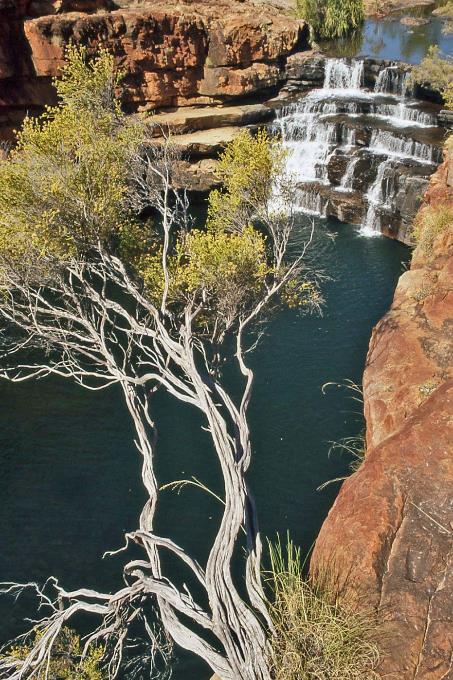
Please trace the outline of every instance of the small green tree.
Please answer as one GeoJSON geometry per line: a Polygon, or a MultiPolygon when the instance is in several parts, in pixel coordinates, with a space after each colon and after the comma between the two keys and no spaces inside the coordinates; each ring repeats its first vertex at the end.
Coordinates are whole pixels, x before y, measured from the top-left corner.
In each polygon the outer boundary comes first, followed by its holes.
{"type": "Polygon", "coordinates": [[[421,84],[427,84],[440,92],[448,109],[453,109],[453,61],[449,58],[442,57],[438,46],[431,46],[426,57],[422,61],[419,65],[412,68],[412,78],[414,82],[421,84]]]}
{"type": "Polygon", "coordinates": [[[261,582],[260,564],[262,547],[255,505],[246,477],[253,451],[247,415],[255,376],[246,358],[268,313],[283,303],[307,309],[318,307],[320,296],[304,257],[313,237],[309,228],[301,250],[286,258],[294,221],[291,212],[292,187],[284,176],[282,147],[262,131],[256,138],[244,131],[219,160],[223,189],[210,195],[208,222],[194,230],[186,194],[176,190],[178,153],[168,138],[155,143],[148,123],[122,114],[114,91],[120,85],[111,56],[104,51],[88,62],[86,49],[70,48],[62,79],[56,82],[60,103],[38,120],[27,119],[9,158],[0,164],[0,315],[3,325],[0,359],[0,377],[15,382],[51,375],[66,377],[93,391],[119,385],[135,429],[136,443],[143,462],[142,477],[147,496],[137,530],[125,536],[143,550],[143,558],[130,560],[124,565],[124,587],[114,595],[85,588],[69,592],[51,578],[42,589],[34,584],[6,584],[3,591],[16,595],[29,588],[38,594],[42,617],[36,627],[37,636],[22,659],[10,653],[0,659],[0,678],[23,680],[41,675],[69,618],[86,613],[101,619],[83,650],[101,642],[106,651],[108,678],[115,678],[123,661],[130,626],[142,622],[151,664],[161,647],[161,638],[151,624],[149,603],[154,605],[168,638],[201,657],[224,680],[271,680],[268,657],[270,619],[261,582]],[[157,535],[154,520],[160,491],[154,468],[158,430],[152,416],[152,396],[158,388],[201,411],[224,481],[223,514],[207,560],[203,566],[170,538],[157,535]],[[163,572],[161,551],[170,551],[187,569],[198,588],[176,586],[163,572]],[[234,365],[242,381],[240,395],[231,396],[222,381],[224,362],[234,365]],[[232,575],[232,560],[244,547],[242,566],[245,595],[240,594],[232,575]]]}
{"type": "Polygon", "coordinates": [[[345,36],[350,33],[354,32],[363,23],[364,17],[364,9],[363,0],[296,0],[296,10],[299,17],[306,20],[311,27],[315,37],[323,39],[331,39],[345,36]]]}

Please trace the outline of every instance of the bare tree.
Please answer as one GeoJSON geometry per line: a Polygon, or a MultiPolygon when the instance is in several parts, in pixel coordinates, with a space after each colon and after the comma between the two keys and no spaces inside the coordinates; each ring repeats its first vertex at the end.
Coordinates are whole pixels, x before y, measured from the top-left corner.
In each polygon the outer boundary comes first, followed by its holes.
{"type": "MultiPolygon", "coordinates": [[[[142,459],[142,478],[147,495],[137,529],[125,538],[143,548],[143,558],[124,565],[124,587],[114,595],[84,588],[68,593],[53,577],[42,587],[35,584],[3,584],[3,592],[16,595],[31,587],[39,598],[41,616],[32,626],[40,634],[24,660],[7,654],[0,659],[0,677],[20,680],[47,672],[53,645],[67,622],[82,611],[99,619],[85,647],[101,642],[107,649],[109,679],[118,676],[131,625],[141,619],[153,653],[162,650],[162,641],[145,612],[144,604],[152,600],[169,639],[202,658],[222,680],[269,680],[268,648],[272,627],[261,580],[262,545],[254,500],[246,479],[252,453],[248,414],[254,376],[246,358],[268,313],[283,297],[316,306],[320,300],[303,260],[314,235],[309,231],[299,252],[287,261],[288,247],[294,220],[290,210],[276,211],[275,198],[290,190],[282,175],[278,146],[262,134],[258,142],[276,167],[261,168],[233,189],[213,196],[210,221],[222,219],[222,229],[214,224],[208,234],[192,230],[187,196],[174,189],[178,157],[170,139],[150,144],[145,124],[139,144],[126,144],[121,136],[128,124],[113,107],[109,115],[113,131],[121,130],[118,141],[128,148],[121,160],[125,188],[117,199],[125,220],[107,228],[98,209],[91,148],[88,194],[78,192],[83,156],[65,148],[62,165],[60,138],[57,156],[36,144],[22,144],[5,163],[13,164],[0,183],[10,188],[17,173],[26,171],[26,186],[33,188],[34,202],[28,213],[10,204],[3,219],[3,233],[17,223],[18,210],[29,236],[15,226],[16,244],[20,242],[20,253],[0,245],[0,315],[4,321],[1,357],[1,377],[15,383],[54,374],[72,380],[90,390],[100,390],[119,384],[136,432],[135,442],[142,459]],[[170,538],[157,535],[154,521],[159,492],[154,463],[158,433],[149,404],[156,389],[164,389],[176,399],[197,408],[203,415],[224,480],[223,515],[207,561],[203,566],[170,538]],[[220,241],[233,249],[234,237],[250,258],[257,244],[264,247],[256,256],[257,268],[221,277],[218,268],[219,258],[231,268],[231,253],[223,251],[210,262],[211,251],[220,241]],[[136,256],[134,243],[127,252],[117,239],[133,215],[151,210],[158,216],[151,227],[142,222],[151,239],[136,256]],[[187,567],[204,592],[203,606],[189,586],[179,588],[162,572],[161,551],[170,551],[187,567]],[[236,363],[244,382],[239,399],[233,399],[223,384],[220,359],[227,339],[234,338],[236,363]],[[232,575],[233,556],[246,531],[246,556],[243,567],[247,598],[241,596],[232,575]],[[37,196],[44,166],[48,178],[63,178],[56,195],[37,196]],[[197,261],[193,243],[205,245],[206,238],[212,239],[197,261]],[[42,230],[41,214],[51,214],[51,223],[42,230]],[[254,286],[242,285],[248,271],[254,286]]],[[[92,69],[103,59],[112,68],[107,54],[90,66],[81,61],[80,69],[92,69]]],[[[90,143],[99,144],[100,128],[91,131],[90,143]]],[[[254,141],[246,132],[241,142],[252,149],[254,141]]],[[[54,118],[71,105],[64,99],[54,118]]],[[[97,117],[96,98],[90,97],[90,106],[97,117]]]]}

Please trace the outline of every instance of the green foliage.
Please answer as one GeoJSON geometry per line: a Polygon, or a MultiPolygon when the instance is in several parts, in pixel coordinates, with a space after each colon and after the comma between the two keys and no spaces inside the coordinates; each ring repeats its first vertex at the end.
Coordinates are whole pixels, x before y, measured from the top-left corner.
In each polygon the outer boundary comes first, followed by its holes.
{"type": "Polygon", "coordinates": [[[420,84],[429,83],[433,88],[438,89],[442,96],[448,109],[453,109],[453,60],[442,58],[438,46],[431,46],[426,57],[422,61],[419,65],[415,66],[412,71],[412,80],[420,84]]]}
{"type": "MultiPolygon", "coordinates": [[[[108,675],[102,671],[101,662],[104,651],[102,647],[93,647],[89,649],[86,656],[82,659],[82,646],[80,638],[71,628],[65,627],[56,641],[53,648],[47,675],[45,668],[35,676],[37,680],[104,680],[108,675]]],[[[33,647],[40,639],[40,635],[36,633],[35,637],[22,645],[15,645],[6,652],[6,656],[19,660],[24,660],[30,652],[33,647]]]]}
{"type": "MultiPolygon", "coordinates": [[[[274,183],[283,171],[285,153],[280,142],[270,137],[265,130],[260,130],[255,138],[247,131],[243,131],[226,148],[220,158],[218,174],[224,189],[212,191],[209,196],[207,230],[194,230],[177,238],[175,248],[168,261],[170,280],[169,301],[177,305],[191,299],[197,302],[203,301],[204,315],[201,320],[207,324],[206,312],[221,329],[229,326],[233,319],[253,305],[265,291],[265,283],[274,273],[269,263],[266,239],[262,232],[252,224],[267,207],[274,183]]],[[[140,270],[148,296],[157,303],[162,296],[164,285],[164,277],[161,250],[142,256],[140,270]]],[[[297,280],[292,279],[281,290],[281,301],[289,307],[304,307],[320,299],[317,287],[309,279],[297,280]]]]}
{"type": "Polygon", "coordinates": [[[278,139],[271,138],[265,129],[260,129],[255,137],[246,130],[242,131],[226,148],[220,156],[217,175],[224,188],[212,191],[209,196],[208,215],[208,229],[215,230],[235,231],[247,225],[258,211],[266,206],[271,196],[274,183],[283,171],[286,153],[278,139]]]}
{"type": "MultiPolygon", "coordinates": [[[[145,121],[123,115],[114,95],[121,78],[115,73],[113,57],[103,50],[89,62],[85,48],[69,47],[61,79],[55,81],[60,102],[38,119],[27,118],[18,137],[17,146],[0,166],[0,253],[3,262],[24,270],[24,276],[46,282],[58,266],[63,269],[71,258],[87,258],[100,249],[113,251],[142,278],[147,295],[157,304],[163,296],[165,278],[161,247],[157,230],[154,235],[131,211],[131,188],[135,180],[131,169],[147,143],[148,135],[145,121]]],[[[195,230],[188,234],[175,228],[168,254],[169,292],[167,301],[177,311],[190,299],[203,307],[203,322],[210,314],[218,327],[227,328],[239,313],[244,313],[264,293],[266,281],[274,274],[268,262],[273,258],[263,233],[254,224],[268,219],[267,208],[275,183],[284,171],[285,153],[280,142],[261,129],[254,138],[248,131],[242,131],[220,156],[218,175],[224,188],[209,195],[207,231],[195,230]]],[[[316,287],[306,280],[300,282],[289,281],[282,291],[282,300],[290,306],[303,306],[316,297],[316,287]]]]}
{"type": "Polygon", "coordinates": [[[413,235],[418,246],[428,255],[432,250],[433,244],[439,235],[449,229],[453,229],[453,206],[441,203],[433,206],[425,206],[419,213],[415,221],[413,228],[413,235]]]}
{"type": "Polygon", "coordinates": [[[273,680],[371,680],[379,677],[375,671],[379,658],[376,642],[377,635],[376,624],[372,616],[357,611],[338,599],[326,589],[324,577],[321,584],[312,578],[308,580],[303,575],[300,551],[289,538],[285,552],[279,540],[270,546],[271,569],[269,580],[272,592],[272,601],[268,606],[275,629],[275,633],[271,640],[270,666],[273,680]]]}
{"type": "MultiPolygon", "coordinates": [[[[241,233],[229,233],[224,231],[209,229],[208,231],[194,230],[179,239],[176,245],[175,254],[169,259],[170,279],[170,301],[183,303],[191,298],[205,302],[205,307],[220,321],[228,322],[239,312],[243,310],[259,296],[262,291],[265,278],[269,271],[264,236],[251,226],[247,226],[241,233]]],[[[162,295],[164,282],[161,254],[143,256],[141,270],[148,294],[157,302],[162,295]]]]}
{"type": "Polygon", "coordinates": [[[296,0],[296,12],[299,17],[306,20],[312,28],[316,37],[323,39],[330,39],[342,37],[354,31],[363,23],[364,17],[364,9],[363,0],[296,0]]]}
{"type": "Polygon", "coordinates": [[[67,55],[68,61],[60,80],[55,81],[59,99],[59,105],[48,109],[40,119],[27,118],[18,137],[17,146],[5,162],[0,163],[0,252],[14,261],[34,260],[49,256],[62,260],[79,255],[98,243],[106,247],[114,241],[118,243],[136,241],[134,221],[127,208],[128,176],[127,170],[144,139],[145,131],[142,122],[131,122],[122,115],[114,99],[113,89],[117,84],[112,57],[104,50],[91,62],[87,62],[85,49],[70,47],[67,55]]]}

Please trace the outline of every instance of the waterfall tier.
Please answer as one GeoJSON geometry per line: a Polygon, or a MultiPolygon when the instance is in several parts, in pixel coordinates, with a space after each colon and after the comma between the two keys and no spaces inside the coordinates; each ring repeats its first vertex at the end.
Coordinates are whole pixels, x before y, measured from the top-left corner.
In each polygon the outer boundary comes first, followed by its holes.
{"type": "Polygon", "coordinates": [[[328,59],[324,65],[324,84],[279,110],[274,128],[281,136],[288,151],[287,170],[297,185],[297,206],[301,211],[322,216],[332,216],[361,226],[362,232],[368,235],[383,233],[410,242],[410,226],[430,176],[441,161],[444,130],[438,126],[438,107],[416,100],[407,68],[396,65],[385,66],[376,74],[374,88],[365,86],[365,62],[360,60],[328,59]]]}

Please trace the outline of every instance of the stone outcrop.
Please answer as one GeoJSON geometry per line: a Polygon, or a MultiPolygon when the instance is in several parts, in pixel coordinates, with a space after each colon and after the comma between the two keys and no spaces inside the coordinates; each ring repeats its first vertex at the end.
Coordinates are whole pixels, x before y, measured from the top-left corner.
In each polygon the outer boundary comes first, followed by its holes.
{"type": "Polygon", "coordinates": [[[119,68],[123,69],[125,90],[124,103],[128,111],[156,110],[165,107],[204,105],[264,95],[277,89],[286,80],[286,60],[292,54],[307,47],[308,31],[305,23],[285,15],[276,7],[266,4],[259,8],[250,0],[184,2],[157,0],[135,3],[125,1],[114,4],[111,0],[23,0],[18,3],[0,0],[0,128],[10,129],[27,110],[36,110],[52,101],[51,78],[58,75],[63,64],[65,47],[71,42],[86,45],[92,52],[103,45],[114,55],[119,68]]]}
{"type": "MultiPolygon", "coordinates": [[[[382,624],[382,659],[379,671],[382,676],[404,680],[447,680],[453,676],[453,229],[453,224],[438,236],[428,253],[418,247],[414,252],[411,268],[401,276],[390,311],[375,328],[371,341],[364,378],[364,396],[367,427],[367,452],[361,468],[345,482],[317,540],[311,566],[313,571],[327,565],[348,596],[356,598],[361,605],[377,607],[382,624]]],[[[452,152],[432,179],[425,200],[428,204],[453,204],[453,156],[452,152]]]]}

